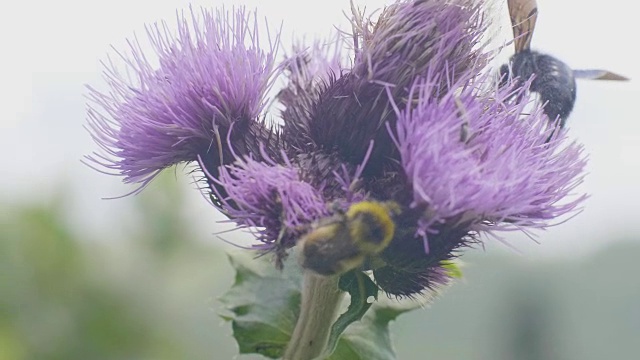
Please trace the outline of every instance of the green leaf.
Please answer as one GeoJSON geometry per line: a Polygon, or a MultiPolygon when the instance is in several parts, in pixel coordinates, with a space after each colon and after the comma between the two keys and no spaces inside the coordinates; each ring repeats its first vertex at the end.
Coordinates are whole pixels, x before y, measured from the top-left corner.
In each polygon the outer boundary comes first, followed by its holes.
{"type": "MultiPolygon", "coordinates": [[[[295,260],[295,254],[285,264],[283,272],[276,270],[272,263],[265,260],[253,258],[247,250],[228,255],[231,263],[236,270],[235,282],[229,291],[219,298],[227,310],[219,316],[232,323],[233,334],[242,354],[255,353],[274,359],[282,356],[293,331],[300,310],[302,270],[295,260]]],[[[345,275],[340,279],[340,288],[351,293],[351,302],[345,313],[340,316],[332,326],[329,343],[336,350],[326,359],[337,360],[391,360],[396,358],[391,343],[388,323],[401,314],[421,306],[420,302],[391,300],[384,297],[371,304],[367,301],[372,295],[375,299],[377,295],[377,287],[369,277],[361,272],[353,272],[345,275]]]]}
{"type": "Polygon", "coordinates": [[[362,318],[359,322],[354,322],[343,334],[339,341],[335,351],[327,360],[395,360],[396,356],[391,341],[389,330],[389,323],[394,320],[403,313],[413,310],[422,306],[420,302],[409,300],[398,301],[382,298],[375,302],[371,308],[362,318]]]}
{"type": "Polygon", "coordinates": [[[351,298],[350,304],[346,312],[340,315],[333,325],[330,334],[327,346],[326,354],[331,354],[335,350],[341,335],[350,324],[361,319],[371,306],[373,301],[369,302],[370,297],[377,301],[378,293],[378,286],[366,275],[359,271],[352,271],[343,275],[340,279],[339,285],[340,289],[349,293],[351,298]]]}
{"type": "Polygon", "coordinates": [[[219,315],[224,319],[232,322],[233,335],[239,346],[240,353],[258,353],[270,358],[277,358],[281,357],[293,331],[299,311],[300,303],[300,292],[302,277],[302,271],[295,261],[288,261],[282,272],[276,270],[270,262],[252,257],[250,251],[244,251],[230,254],[229,259],[236,272],[235,281],[231,289],[219,299],[229,311],[219,315]]]}

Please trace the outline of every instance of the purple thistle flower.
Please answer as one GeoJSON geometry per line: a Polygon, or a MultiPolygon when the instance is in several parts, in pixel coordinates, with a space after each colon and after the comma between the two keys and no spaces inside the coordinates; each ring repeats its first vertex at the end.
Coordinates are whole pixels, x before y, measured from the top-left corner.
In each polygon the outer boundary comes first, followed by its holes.
{"type": "MultiPolygon", "coordinates": [[[[560,137],[547,143],[546,140],[554,129],[547,126],[548,122],[539,106],[529,116],[523,117],[525,103],[508,103],[514,91],[521,94],[527,89],[498,88],[482,93],[472,86],[465,87],[458,93],[451,92],[434,97],[437,81],[427,80],[416,85],[411,98],[415,97],[417,104],[407,105],[403,111],[398,110],[397,145],[401,153],[402,165],[413,192],[412,208],[425,208],[425,216],[420,219],[419,233],[423,235],[435,232],[433,226],[455,217],[478,230],[489,230],[483,224],[489,222],[493,231],[505,228],[545,227],[548,221],[572,210],[582,201],[583,197],[564,203],[560,202],[582,182],[582,174],[586,161],[582,156],[583,148],[575,143],[564,147],[560,137]]],[[[479,79],[482,84],[487,79],[479,79]]]]}
{"type": "MultiPolygon", "coordinates": [[[[374,139],[375,145],[365,174],[378,175],[395,166],[398,155],[384,124],[395,122],[395,114],[390,104],[387,89],[391,88],[391,99],[399,103],[404,102],[415,79],[434,73],[455,77],[468,71],[477,71],[486,65],[487,55],[476,49],[485,27],[481,20],[480,7],[476,1],[462,0],[457,2],[427,1],[403,1],[386,8],[376,22],[354,12],[353,26],[357,30],[354,36],[356,51],[353,67],[328,83],[310,109],[303,109],[310,113],[308,132],[300,131],[296,137],[310,138],[309,145],[304,151],[320,148],[336,152],[344,161],[355,164],[360,162],[370,141],[374,139]]],[[[445,89],[449,85],[444,82],[440,85],[445,89]]]]}
{"type": "Polygon", "coordinates": [[[299,48],[276,68],[273,51],[260,51],[255,17],[242,11],[203,13],[202,29],[192,10],[192,30],[185,16],[179,16],[177,40],[172,38],[164,24],[148,30],[160,63],[153,67],[134,42],[131,60],[126,61],[136,80],[131,82],[111,67],[104,72],[112,91],[106,94],[90,88],[89,126],[93,137],[107,155],[94,154],[87,159],[124,177],[124,181],[145,185],[162,169],[180,162],[198,161],[214,203],[238,226],[251,229],[262,244],[254,248],[274,252],[279,265],[289,249],[318,224],[346,219],[341,214],[353,204],[362,201],[394,203],[400,211],[389,214],[395,226],[394,236],[387,248],[375,254],[358,270],[372,270],[377,285],[389,295],[412,296],[450,281],[445,264],[464,247],[479,242],[479,234],[508,230],[543,229],[558,217],[575,211],[585,196],[566,200],[582,180],[585,161],[582,147],[574,143],[565,146],[567,133],[550,128],[538,103],[529,114],[524,114],[530,81],[519,88],[497,86],[485,69],[491,57],[481,40],[487,28],[482,0],[424,1],[399,1],[384,10],[376,22],[354,12],[354,51],[351,66],[345,67],[338,47],[315,44],[307,49],[299,48]],[[264,119],[265,95],[274,81],[275,69],[282,70],[287,82],[276,98],[282,106],[282,128],[268,127],[264,119]]]}
{"type": "Polygon", "coordinates": [[[295,46],[292,55],[288,56],[282,64],[285,69],[286,83],[283,89],[279,92],[277,99],[285,107],[280,115],[284,122],[282,130],[282,136],[293,150],[299,152],[312,149],[308,145],[313,142],[309,139],[310,110],[328,83],[332,81],[346,69],[342,64],[344,56],[341,46],[342,40],[339,34],[327,42],[315,41],[310,47],[304,47],[301,43],[295,46]]]}
{"type": "Polygon", "coordinates": [[[264,97],[273,82],[274,52],[278,42],[271,43],[271,51],[266,52],[260,49],[256,17],[242,9],[229,11],[220,10],[214,14],[202,9],[201,20],[194,11],[176,16],[178,28],[176,39],[164,22],[147,28],[147,35],[158,57],[159,66],[155,66],[142,51],[138,41],[130,41],[131,56],[120,55],[128,65],[127,74],[133,73],[133,80],[112,66],[106,66],[104,75],[111,89],[107,94],[93,88],[89,88],[89,129],[94,139],[107,154],[96,153],[86,157],[90,162],[124,177],[124,182],[145,185],[163,169],[181,162],[195,161],[199,156],[212,165],[208,171],[215,173],[220,162],[229,163],[233,161],[231,154],[221,143],[230,138],[235,151],[244,154],[255,151],[260,141],[268,142],[273,141],[271,132],[259,118],[264,105],[264,97]]]}
{"type": "Polygon", "coordinates": [[[281,165],[268,158],[267,154],[262,154],[264,161],[257,161],[249,157],[237,160],[234,164],[221,168],[218,179],[213,180],[224,188],[226,196],[219,195],[224,213],[241,227],[258,228],[257,238],[264,243],[263,249],[279,246],[285,249],[293,246],[298,238],[308,230],[308,225],[321,218],[330,214],[326,201],[323,196],[321,191],[302,179],[300,169],[294,166],[285,157],[285,163],[281,165]]]}
{"type": "MultiPolygon", "coordinates": [[[[450,2],[433,0],[409,1],[399,1],[384,9],[376,23],[355,13],[354,25],[358,33],[357,39],[362,43],[357,51],[353,71],[358,77],[391,86],[395,96],[405,96],[415,79],[430,73],[443,75],[448,74],[455,83],[457,75],[480,70],[487,64],[488,56],[483,51],[480,40],[486,29],[486,25],[483,21],[482,1],[462,0],[450,2]]],[[[447,83],[439,84],[446,87],[447,83]]]]}
{"type": "Polygon", "coordinates": [[[429,77],[416,81],[403,108],[395,107],[398,120],[395,128],[389,128],[399,152],[410,198],[403,213],[404,219],[397,219],[399,229],[393,242],[381,256],[387,265],[373,270],[377,284],[389,294],[399,296],[412,296],[426,289],[434,289],[450,280],[441,266],[442,261],[453,258],[461,247],[477,243],[479,234],[515,229],[525,231],[529,228],[546,228],[551,220],[575,210],[586,196],[580,196],[563,202],[582,181],[585,163],[582,147],[575,143],[564,145],[566,133],[557,134],[547,141],[555,129],[550,127],[540,105],[536,103],[529,115],[523,115],[526,102],[514,102],[513,98],[527,99],[528,82],[522,88],[485,88],[491,81],[490,76],[471,73],[462,74],[458,83],[450,82],[452,89],[443,93],[439,87],[440,79],[429,77]]]}

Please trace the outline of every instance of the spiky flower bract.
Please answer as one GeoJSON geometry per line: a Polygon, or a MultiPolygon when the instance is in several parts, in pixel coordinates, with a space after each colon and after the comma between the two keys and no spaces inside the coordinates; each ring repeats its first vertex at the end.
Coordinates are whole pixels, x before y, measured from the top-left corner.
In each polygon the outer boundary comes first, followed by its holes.
{"type": "Polygon", "coordinates": [[[309,137],[310,110],[326,85],[340,75],[345,68],[344,63],[344,52],[340,46],[342,42],[339,34],[334,37],[326,42],[315,41],[312,45],[307,47],[300,43],[294,46],[293,53],[286,58],[283,65],[287,80],[286,84],[277,96],[279,102],[284,108],[280,116],[284,120],[283,135],[288,141],[288,146],[294,151],[306,150],[312,141],[309,137]]]}
{"type": "MultiPolygon", "coordinates": [[[[206,187],[220,209],[239,226],[252,229],[260,243],[257,250],[275,253],[279,264],[290,248],[323,223],[349,220],[344,214],[363,201],[393,203],[394,239],[357,266],[356,271],[372,270],[375,282],[391,296],[413,296],[448,282],[452,275],[447,266],[463,247],[479,242],[481,234],[496,234],[500,231],[544,229],[560,216],[575,211],[585,196],[570,197],[582,179],[585,161],[581,146],[567,141],[567,132],[551,129],[540,104],[534,103],[526,114],[529,81],[498,87],[486,67],[493,56],[482,40],[488,25],[483,0],[404,1],[389,6],[375,19],[354,10],[351,59],[344,61],[338,45],[299,47],[277,67],[272,52],[258,49],[256,28],[243,10],[213,15],[204,11],[204,28],[188,29],[182,16],[177,41],[168,37],[161,26],[151,32],[161,62],[153,68],[138,50],[129,62],[140,81],[134,85],[126,82],[113,71],[108,73],[113,92],[112,96],[91,90],[96,104],[107,112],[104,116],[90,108],[89,117],[95,139],[111,156],[91,158],[124,176],[126,181],[146,184],[159,170],[178,162],[196,161],[207,177],[206,187]],[[281,128],[269,128],[264,121],[265,94],[273,80],[273,68],[281,69],[286,83],[276,97],[280,104],[281,128]]],[[[338,241],[350,241],[348,231],[338,241]]]]}

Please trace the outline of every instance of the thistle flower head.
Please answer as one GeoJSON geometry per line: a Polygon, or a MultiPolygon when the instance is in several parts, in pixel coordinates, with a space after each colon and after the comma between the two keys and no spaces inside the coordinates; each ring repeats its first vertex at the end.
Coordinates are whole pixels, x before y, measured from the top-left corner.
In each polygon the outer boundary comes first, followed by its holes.
{"type": "MultiPolygon", "coordinates": [[[[394,124],[396,117],[389,101],[404,103],[415,79],[432,74],[442,74],[441,79],[447,74],[454,79],[468,72],[476,72],[486,65],[487,55],[480,45],[480,38],[485,28],[478,2],[470,0],[461,0],[452,2],[432,1],[401,1],[386,8],[376,20],[355,11],[353,17],[355,56],[352,68],[329,82],[316,98],[311,107],[301,110],[309,113],[308,127],[300,130],[296,136],[310,139],[304,151],[319,148],[337,152],[344,161],[356,164],[360,162],[369,143],[373,140],[375,144],[365,173],[378,176],[394,167],[399,155],[386,130],[386,123],[394,124]]],[[[450,85],[444,81],[438,85],[444,90],[450,85]]]]}
{"type": "Polygon", "coordinates": [[[106,66],[104,75],[111,90],[105,93],[93,88],[89,88],[89,128],[94,139],[106,153],[95,153],[88,158],[92,163],[123,176],[125,182],[146,184],[161,170],[174,164],[196,160],[197,156],[212,152],[215,159],[222,157],[219,139],[226,140],[231,127],[235,127],[234,140],[245,141],[244,133],[251,131],[253,136],[265,136],[264,125],[257,121],[263,108],[265,94],[271,85],[275,59],[273,50],[278,43],[271,44],[271,51],[261,49],[257,31],[258,25],[255,16],[243,9],[228,11],[221,10],[213,13],[204,9],[199,15],[194,11],[177,15],[177,34],[173,34],[165,22],[147,27],[147,34],[158,59],[157,65],[145,54],[137,41],[130,41],[131,56],[122,55],[128,70],[124,75],[114,66],[106,66]]]}
{"type": "MultiPolygon", "coordinates": [[[[514,92],[522,94],[527,88],[493,88],[480,90],[473,86],[462,85],[456,88],[461,90],[437,93],[437,81],[428,80],[415,83],[411,100],[402,110],[397,109],[396,139],[403,168],[413,192],[411,208],[426,208],[419,227],[421,234],[434,233],[433,226],[453,218],[469,219],[475,229],[486,228],[481,225],[487,222],[500,227],[544,227],[548,221],[575,208],[582,198],[562,203],[563,199],[581,182],[585,161],[582,157],[582,147],[575,143],[565,145],[562,138],[546,141],[554,129],[548,126],[548,121],[539,107],[527,116],[523,116],[525,103],[516,103],[509,101],[514,92]]],[[[481,77],[473,80],[487,84],[488,80],[481,77]]]]}
{"type": "Polygon", "coordinates": [[[354,11],[354,26],[357,30],[357,39],[361,44],[357,53],[353,71],[365,79],[391,85],[399,94],[406,94],[416,78],[431,73],[443,74],[447,73],[454,78],[469,71],[477,71],[486,65],[488,58],[481,46],[481,37],[486,29],[486,25],[483,21],[482,1],[469,0],[448,1],[399,1],[384,9],[376,22],[354,11]]]}
{"type": "Polygon", "coordinates": [[[343,64],[344,60],[341,38],[339,33],[328,41],[316,41],[310,46],[306,46],[300,43],[294,46],[293,52],[283,62],[284,73],[286,77],[284,87],[278,94],[277,98],[284,108],[280,115],[283,121],[282,135],[290,147],[299,151],[313,150],[308,146],[312,142],[309,137],[310,110],[318,97],[326,86],[346,69],[343,64]]]}
{"type": "Polygon", "coordinates": [[[276,67],[273,52],[260,50],[255,20],[242,10],[212,14],[204,10],[201,30],[194,14],[192,30],[184,16],[179,16],[179,30],[175,41],[163,25],[150,28],[149,33],[160,61],[153,67],[135,44],[129,65],[137,79],[132,84],[112,68],[105,73],[113,91],[107,94],[90,89],[89,121],[93,137],[108,155],[91,155],[90,160],[125,177],[125,181],[146,184],[160,170],[175,163],[195,161],[206,175],[207,187],[219,208],[239,226],[252,229],[263,251],[274,251],[279,265],[290,247],[312,236],[328,260],[332,249],[349,250],[335,258],[348,259],[348,267],[328,266],[324,269],[372,270],[375,281],[388,295],[411,296],[447,283],[452,276],[447,267],[463,247],[477,243],[481,234],[515,229],[524,230],[544,228],[559,216],[575,211],[585,196],[570,197],[582,179],[585,162],[582,146],[567,141],[567,134],[550,128],[539,103],[525,114],[530,82],[498,86],[485,69],[491,56],[481,39],[487,27],[483,0],[404,0],[387,7],[376,20],[354,12],[353,54],[349,67],[336,46],[301,47],[276,67]],[[392,204],[393,214],[377,217],[393,220],[393,239],[363,255],[354,234],[366,234],[368,221],[350,227],[349,209],[365,204],[392,204]],[[287,80],[276,99],[282,106],[282,128],[267,127],[263,113],[265,95],[274,78],[274,69],[281,69],[287,80]]]}
{"type": "Polygon", "coordinates": [[[233,164],[222,168],[218,177],[215,181],[223,187],[226,192],[226,196],[219,195],[226,215],[242,227],[264,229],[256,236],[266,245],[282,246],[288,248],[294,245],[298,237],[306,231],[308,225],[318,218],[329,215],[329,209],[321,191],[302,179],[301,170],[287,161],[282,164],[278,164],[263,154],[264,161],[257,161],[249,157],[239,159],[233,164]]]}

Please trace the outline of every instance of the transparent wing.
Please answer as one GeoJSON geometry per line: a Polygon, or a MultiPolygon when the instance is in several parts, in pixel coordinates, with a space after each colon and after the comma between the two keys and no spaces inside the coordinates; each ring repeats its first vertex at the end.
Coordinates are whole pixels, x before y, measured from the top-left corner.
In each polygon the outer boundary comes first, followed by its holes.
{"type": "Polygon", "coordinates": [[[598,80],[626,81],[630,79],[629,78],[612,72],[607,70],[597,69],[584,69],[580,70],[573,70],[574,75],[576,78],[580,78],[598,80]]]}
{"type": "Polygon", "coordinates": [[[529,49],[535,28],[537,17],[537,2],[534,0],[508,0],[508,7],[514,36],[515,52],[519,52],[523,50],[529,49]]]}

